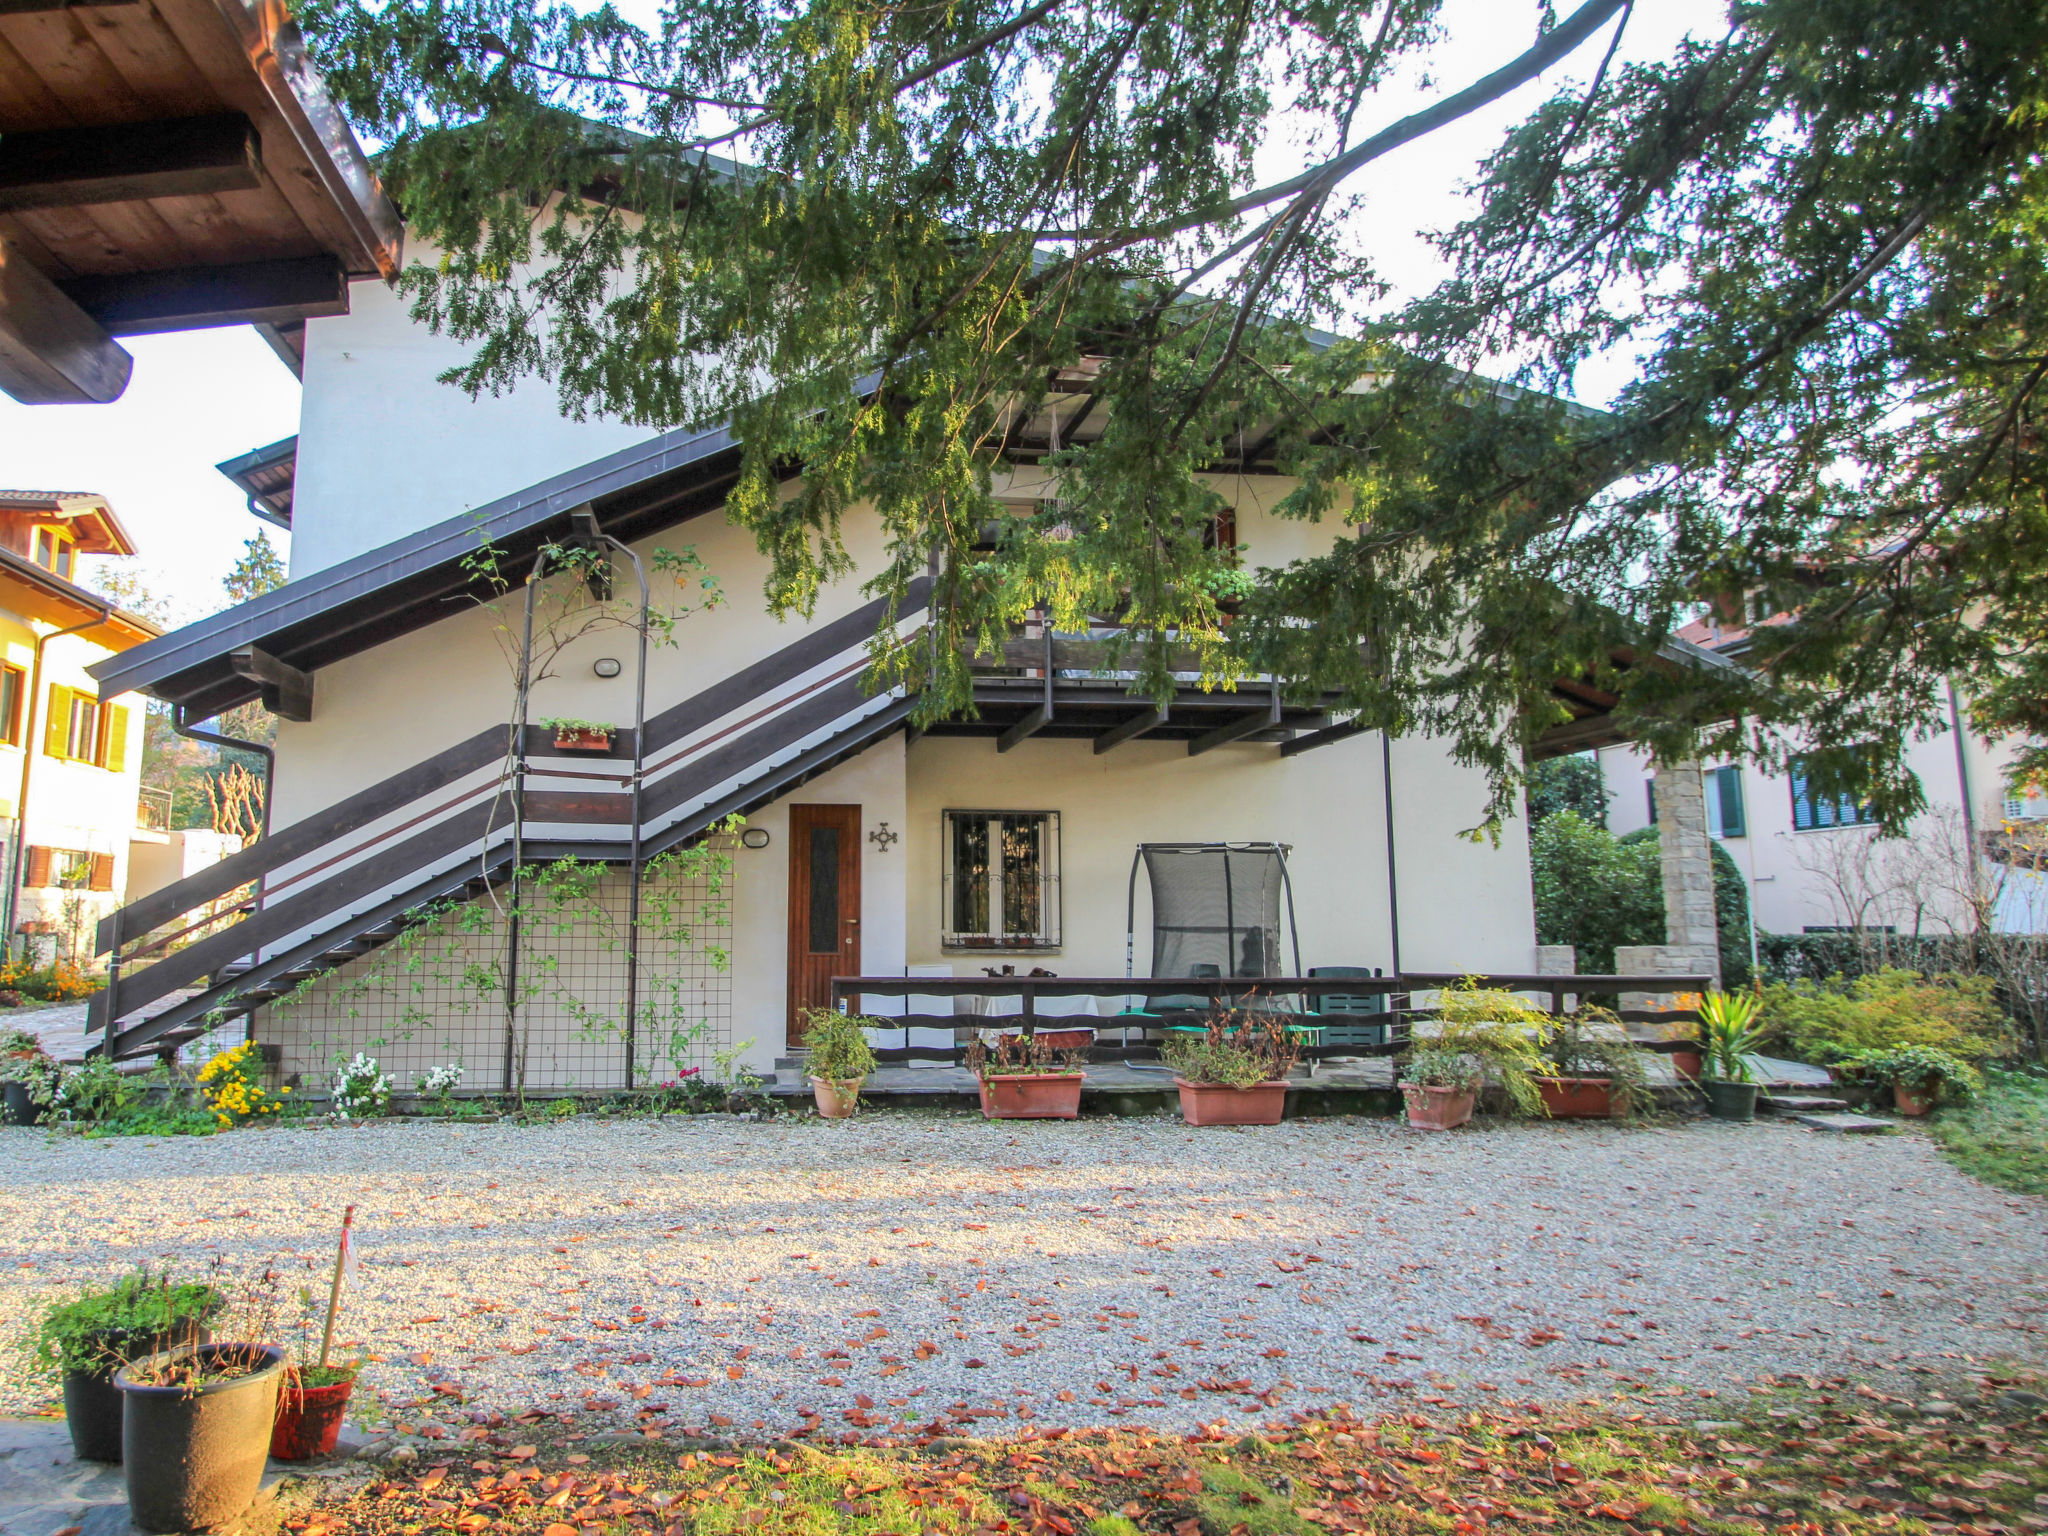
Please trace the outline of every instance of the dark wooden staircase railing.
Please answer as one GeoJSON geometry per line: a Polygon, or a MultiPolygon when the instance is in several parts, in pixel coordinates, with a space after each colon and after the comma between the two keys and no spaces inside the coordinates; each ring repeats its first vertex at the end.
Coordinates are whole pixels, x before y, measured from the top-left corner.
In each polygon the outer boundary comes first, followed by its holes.
{"type": "MultiPolygon", "coordinates": [[[[218,927],[144,967],[114,970],[109,985],[90,1004],[88,1029],[116,1059],[169,1050],[403,933],[408,916],[441,899],[479,892],[510,874],[512,831],[503,775],[511,727],[491,727],[279,831],[250,848],[111,914],[96,929],[97,953],[115,953],[183,920],[186,932],[218,927]],[[209,910],[252,886],[262,897],[214,918],[209,910]]],[[[880,600],[810,630],[798,640],[646,721],[643,856],[650,857],[767,802],[895,729],[908,717],[913,700],[865,691],[865,645],[887,612],[880,600]]],[[[624,862],[630,833],[630,777],[609,759],[556,752],[550,734],[528,727],[529,784],[575,780],[577,788],[527,788],[525,858],[530,864],[568,857],[624,862]]],[[[930,586],[916,582],[898,620],[923,611],[930,586]]]]}

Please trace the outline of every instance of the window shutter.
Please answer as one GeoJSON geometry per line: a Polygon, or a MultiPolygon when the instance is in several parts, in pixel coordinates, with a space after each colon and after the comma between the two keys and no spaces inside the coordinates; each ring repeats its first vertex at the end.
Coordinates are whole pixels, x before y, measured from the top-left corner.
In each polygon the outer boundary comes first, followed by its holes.
{"type": "Polygon", "coordinates": [[[24,884],[30,887],[48,887],[51,883],[52,851],[49,847],[32,845],[27,848],[24,884]]]}
{"type": "Polygon", "coordinates": [[[59,685],[53,685],[49,692],[44,749],[45,755],[55,758],[65,757],[68,738],[72,689],[59,685]]]}
{"type": "Polygon", "coordinates": [[[111,892],[114,888],[115,860],[114,855],[94,853],[92,858],[88,889],[94,892],[111,892]]]}
{"type": "Polygon", "coordinates": [[[107,722],[105,736],[106,745],[101,765],[117,773],[125,771],[129,708],[109,706],[104,710],[107,722]]]}

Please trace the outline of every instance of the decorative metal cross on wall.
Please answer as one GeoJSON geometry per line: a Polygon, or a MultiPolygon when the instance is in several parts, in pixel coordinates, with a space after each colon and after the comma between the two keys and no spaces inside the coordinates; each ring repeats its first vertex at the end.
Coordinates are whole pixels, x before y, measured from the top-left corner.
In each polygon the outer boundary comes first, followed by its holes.
{"type": "Polygon", "coordinates": [[[877,845],[878,853],[886,854],[890,845],[900,840],[899,834],[891,830],[887,822],[880,822],[877,828],[869,832],[869,841],[877,845]]]}

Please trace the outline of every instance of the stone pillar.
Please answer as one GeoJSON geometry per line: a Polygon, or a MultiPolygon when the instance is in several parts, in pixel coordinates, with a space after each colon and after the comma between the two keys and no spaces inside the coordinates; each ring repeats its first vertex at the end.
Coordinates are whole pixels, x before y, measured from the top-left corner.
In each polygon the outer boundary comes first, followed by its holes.
{"type": "Polygon", "coordinates": [[[1710,836],[1707,827],[1701,771],[1697,761],[1670,765],[1659,764],[1655,770],[1655,791],[1666,916],[1666,948],[1676,952],[1666,973],[1709,974],[1719,981],[1719,949],[1710,836]]]}

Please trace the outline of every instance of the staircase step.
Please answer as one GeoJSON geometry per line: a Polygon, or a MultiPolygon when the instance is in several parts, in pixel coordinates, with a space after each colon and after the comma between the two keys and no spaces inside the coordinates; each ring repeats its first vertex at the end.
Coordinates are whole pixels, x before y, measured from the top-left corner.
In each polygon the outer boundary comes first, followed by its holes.
{"type": "Polygon", "coordinates": [[[1821,1094],[1774,1094],[1759,1099],[1759,1108],[1790,1115],[1842,1112],[1849,1109],[1847,1101],[1837,1097],[1821,1094]]]}
{"type": "Polygon", "coordinates": [[[1895,1122],[1853,1113],[1812,1113],[1793,1116],[1795,1122],[1818,1130],[1841,1134],[1882,1134],[1895,1128],[1895,1122]]]}

